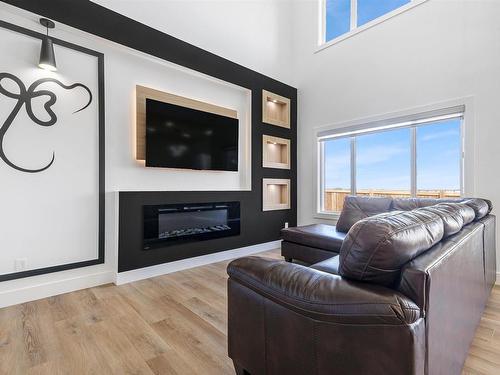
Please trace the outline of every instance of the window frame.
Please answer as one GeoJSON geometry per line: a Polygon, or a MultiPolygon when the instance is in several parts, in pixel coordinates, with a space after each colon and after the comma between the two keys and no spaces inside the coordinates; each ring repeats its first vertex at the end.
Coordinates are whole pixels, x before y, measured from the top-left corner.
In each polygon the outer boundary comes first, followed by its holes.
{"type": "Polygon", "coordinates": [[[384,22],[391,18],[407,11],[423,3],[429,0],[410,0],[410,2],[360,26],[357,26],[357,0],[350,0],[351,4],[350,21],[350,30],[347,32],[333,39],[326,41],[326,0],[318,0],[319,27],[318,44],[317,48],[315,52],[318,52],[328,47],[351,37],[380,23],[384,22]]]}
{"type": "MultiPolygon", "coordinates": [[[[325,168],[324,157],[324,147],[322,139],[343,137],[353,134],[366,134],[406,127],[413,129],[410,136],[411,158],[411,195],[415,196],[417,192],[417,162],[416,151],[417,143],[416,131],[418,126],[437,122],[437,117],[445,116],[458,111],[462,112],[460,129],[461,149],[460,174],[460,192],[462,196],[474,196],[474,181],[472,172],[474,164],[474,130],[473,123],[474,119],[473,98],[469,97],[463,99],[426,107],[364,119],[351,121],[343,124],[322,126],[314,128],[314,146],[316,150],[316,164],[314,182],[314,191],[315,199],[313,217],[319,219],[336,220],[341,212],[323,211],[324,197],[324,172],[325,168]],[[432,121],[419,122],[419,119],[432,119],[432,121]],[[405,121],[413,123],[402,125],[405,121]]],[[[351,135],[351,194],[355,193],[355,181],[356,177],[355,160],[356,154],[354,137],[351,135]]]]}

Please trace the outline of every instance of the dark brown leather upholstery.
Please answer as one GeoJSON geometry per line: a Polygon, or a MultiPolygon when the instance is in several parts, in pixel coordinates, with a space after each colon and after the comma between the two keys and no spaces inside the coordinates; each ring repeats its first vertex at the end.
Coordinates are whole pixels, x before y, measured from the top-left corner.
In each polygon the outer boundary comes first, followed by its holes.
{"type": "MultiPolygon", "coordinates": [[[[294,259],[311,264],[330,258],[330,252],[338,253],[342,242],[348,230],[356,222],[364,218],[385,212],[397,210],[409,210],[439,204],[458,204],[472,198],[443,199],[425,198],[391,198],[347,196],[342,213],[336,226],[320,224],[314,224],[302,227],[283,229],[282,255],[289,261],[294,259]],[[317,233],[318,238],[314,239],[317,233]]],[[[485,203],[489,206],[488,212],[491,211],[491,202],[484,200],[469,203],[477,209],[481,209],[484,215],[485,203]]],[[[469,223],[468,219],[464,217],[464,222],[469,223]]]]}
{"type": "Polygon", "coordinates": [[[483,218],[478,221],[480,223],[484,226],[483,236],[484,240],[484,269],[485,276],[486,286],[486,293],[487,297],[490,294],[491,290],[495,284],[497,275],[496,270],[496,220],[495,216],[490,214],[483,218]]]}
{"type": "Polygon", "coordinates": [[[399,202],[400,206],[428,207],[409,212],[398,213],[392,212],[363,220],[353,226],[344,241],[340,254],[284,240],[283,247],[298,260],[302,251],[319,262],[310,267],[257,257],[244,258],[231,262],[228,268],[228,332],[229,354],[240,374],[261,375],[289,374],[396,375],[459,375],[476,328],[496,277],[495,217],[490,214],[491,202],[476,200],[455,200],[451,203],[431,200],[441,207],[430,207],[429,201],[407,200],[399,202]],[[356,281],[337,274],[345,266],[342,255],[350,239],[361,239],[351,243],[357,250],[355,260],[349,266],[363,276],[363,281],[356,281]],[[395,266],[395,272],[381,273],[385,286],[365,281],[365,274],[377,275],[379,261],[383,269],[395,266]],[[376,223],[370,232],[359,229],[365,222],[376,223]],[[400,257],[412,259],[403,265],[400,257]],[[436,244],[436,237],[447,235],[436,244]],[[363,249],[373,257],[362,254],[363,249]],[[456,233],[462,222],[464,226],[456,233]]]}
{"type": "Polygon", "coordinates": [[[314,319],[338,323],[381,324],[411,324],[420,318],[420,309],[408,298],[390,289],[375,285],[365,284],[344,279],[337,275],[326,274],[298,264],[291,264],[278,260],[250,256],[232,261],[228,267],[228,274],[232,279],[249,288],[257,290],[276,302],[285,304],[290,308],[314,319]]]}
{"type": "Polygon", "coordinates": [[[391,287],[399,279],[401,267],[406,263],[431,247],[442,239],[444,231],[442,219],[437,215],[423,209],[418,209],[411,211],[396,211],[366,218],[356,223],[349,232],[341,248],[339,272],[342,276],[357,280],[370,282],[391,287]]]}
{"type": "Polygon", "coordinates": [[[439,243],[429,251],[416,258],[403,269],[401,282],[398,290],[408,296],[425,311],[426,319],[427,351],[427,358],[428,374],[460,374],[472,339],[483,310],[485,301],[488,297],[484,294],[483,235],[483,225],[476,222],[465,227],[458,233],[439,243]]]}
{"type": "Polygon", "coordinates": [[[486,216],[491,210],[491,204],[484,200],[483,199],[473,198],[474,199],[469,199],[464,201],[464,203],[473,209],[475,213],[475,219],[478,220],[486,216]]]}
{"type": "Polygon", "coordinates": [[[444,228],[444,238],[448,237],[453,234],[458,233],[464,225],[468,224],[475,219],[475,213],[473,209],[466,204],[456,203],[442,203],[435,205],[422,208],[421,210],[432,212],[437,215],[443,220],[444,228]]]}
{"type": "Polygon", "coordinates": [[[338,253],[345,237],[346,233],[337,231],[335,226],[320,224],[314,224],[303,226],[283,229],[281,233],[284,240],[290,242],[299,243],[303,245],[338,253]]]}
{"type": "Polygon", "coordinates": [[[416,209],[430,206],[435,205],[441,203],[449,203],[460,202],[464,199],[460,198],[455,199],[453,198],[393,198],[392,203],[391,210],[397,210],[408,211],[416,209]]]}
{"type": "Polygon", "coordinates": [[[344,205],[336,226],[338,231],[347,233],[352,226],[361,219],[378,214],[390,211],[392,204],[392,198],[371,197],[355,196],[347,196],[344,201],[344,205]]]}
{"type": "Polygon", "coordinates": [[[302,375],[307,374],[335,374],[378,375],[397,374],[422,375],[425,352],[425,340],[424,321],[419,310],[409,299],[390,289],[379,286],[350,281],[302,266],[263,258],[251,257],[233,261],[228,268],[229,275],[228,288],[229,355],[238,366],[253,375],[268,374],[302,375]]]}
{"type": "Polygon", "coordinates": [[[439,206],[451,206],[460,208],[460,213],[462,217],[463,221],[463,226],[469,224],[475,220],[476,220],[476,215],[474,210],[469,206],[462,202],[460,203],[440,203],[439,206]]]}
{"type": "Polygon", "coordinates": [[[320,249],[291,242],[287,241],[282,241],[281,248],[281,255],[288,261],[297,260],[309,264],[314,264],[330,258],[338,254],[339,253],[326,250],[320,249]]]}
{"type": "Polygon", "coordinates": [[[339,274],[338,267],[339,269],[339,255],[332,257],[323,261],[317,263],[310,266],[310,268],[318,270],[324,272],[337,275],[339,274]]]}
{"type": "MultiPolygon", "coordinates": [[[[243,373],[254,375],[302,375],[306,374],[327,375],[337,374],[348,375],[387,375],[391,374],[424,375],[425,341],[425,330],[424,319],[420,318],[411,324],[397,322],[396,314],[387,310],[391,323],[337,323],[330,321],[334,314],[318,314],[319,320],[291,309],[289,304],[263,294],[256,283],[254,288],[242,283],[231,276],[228,281],[228,352],[230,357],[243,373]]],[[[365,306],[361,304],[367,319],[372,319],[368,308],[371,306],[380,311],[377,304],[365,306]]],[[[400,311],[398,305],[393,305],[400,311]]]]}

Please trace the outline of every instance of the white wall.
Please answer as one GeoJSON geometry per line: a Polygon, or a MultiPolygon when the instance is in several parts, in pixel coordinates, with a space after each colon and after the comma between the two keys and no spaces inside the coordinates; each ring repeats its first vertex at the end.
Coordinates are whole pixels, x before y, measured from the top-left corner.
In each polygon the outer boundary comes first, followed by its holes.
{"type": "Polygon", "coordinates": [[[284,0],[91,0],[94,2],[180,39],[259,72],[286,83],[291,82],[291,53],[292,49],[291,28],[291,15],[292,11],[290,1],[284,0]]]}
{"type": "MultiPolygon", "coordinates": [[[[250,142],[250,94],[249,90],[220,81],[140,53],[60,24],[50,35],[102,52],[105,56],[106,145],[106,264],[0,283],[0,307],[29,300],[113,281],[116,276],[117,233],[117,191],[130,190],[247,190],[251,187],[250,142]],[[249,161],[241,166],[240,172],[204,172],[145,169],[142,164],[135,160],[135,97],[134,90],[136,83],[237,110],[240,121],[240,159],[249,161]]],[[[38,16],[2,3],[0,7],[0,19],[31,29],[43,31],[38,22],[38,16]]],[[[262,19],[262,27],[269,26],[273,31],[274,23],[280,23],[281,15],[274,12],[272,17],[262,19]]],[[[267,64],[277,66],[279,61],[270,62],[267,56],[263,60],[268,62],[260,66],[262,72],[273,75],[265,70],[267,64]]],[[[66,246],[60,246],[58,252],[61,256],[71,250],[66,246]]],[[[238,40],[240,50],[247,51],[244,41],[238,40]]],[[[211,26],[205,25],[204,36],[210,35],[211,26]]],[[[36,70],[36,57],[38,50],[34,52],[33,70],[36,70]]],[[[262,248],[252,247],[244,251],[255,252],[262,248]]],[[[64,68],[57,72],[64,80],[64,68]]],[[[214,28],[215,40],[221,37],[214,28]]],[[[244,64],[245,54],[240,56],[240,62],[244,64]]],[[[243,30],[251,24],[242,22],[243,30]]],[[[263,13],[268,5],[261,3],[263,13]]],[[[269,38],[275,38],[274,31],[270,32],[269,38]]],[[[211,14],[207,8],[204,14],[211,14]]]]}
{"type": "Polygon", "coordinates": [[[313,127],[342,123],[361,118],[376,116],[460,98],[473,97],[475,141],[473,175],[474,195],[491,199],[497,208],[500,204],[500,174],[496,173],[500,159],[500,150],[498,146],[500,113],[500,49],[497,44],[500,37],[500,24],[497,17],[500,12],[500,1],[470,1],[462,0],[450,1],[430,0],[410,10],[336,44],[316,53],[318,34],[318,14],[317,3],[313,1],[298,1],[294,7],[295,76],[299,90],[299,213],[299,223],[314,222],[313,170],[316,162],[313,147],[313,127]]]}

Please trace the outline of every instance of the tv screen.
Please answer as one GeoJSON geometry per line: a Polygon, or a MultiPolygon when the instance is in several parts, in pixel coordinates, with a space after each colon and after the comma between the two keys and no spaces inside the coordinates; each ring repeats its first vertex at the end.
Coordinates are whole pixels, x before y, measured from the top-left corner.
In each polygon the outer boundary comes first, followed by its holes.
{"type": "Polygon", "coordinates": [[[146,167],[180,168],[186,169],[238,171],[238,120],[233,118],[166,103],[146,98],[146,167]]]}

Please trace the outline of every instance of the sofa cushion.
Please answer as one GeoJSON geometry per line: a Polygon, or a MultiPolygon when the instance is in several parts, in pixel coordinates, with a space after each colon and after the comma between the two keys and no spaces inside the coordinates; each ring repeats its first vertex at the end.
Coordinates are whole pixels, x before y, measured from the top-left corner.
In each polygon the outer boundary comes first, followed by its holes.
{"type": "Polygon", "coordinates": [[[460,231],[464,225],[466,225],[473,221],[475,216],[474,210],[467,205],[462,203],[441,203],[436,205],[425,207],[420,210],[432,212],[441,217],[444,225],[444,233],[443,238],[446,238],[460,231]]]}
{"type": "Polygon", "coordinates": [[[284,240],[287,241],[334,252],[338,253],[341,247],[346,234],[337,230],[335,226],[322,224],[314,224],[303,226],[283,229],[281,233],[284,240]]]}
{"type": "Polygon", "coordinates": [[[461,213],[462,216],[464,221],[464,226],[474,221],[475,219],[475,213],[473,209],[469,206],[464,203],[443,203],[443,205],[453,205],[462,208],[461,213]]]}
{"type": "Polygon", "coordinates": [[[392,202],[392,209],[395,210],[408,211],[413,210],[419,208],[426,207],[442,203],[457,203],[462,201],[462,198],[394,198],[392,202]]]}
{"type": "Polygon", "coordinates": [[[309,267],[311,268],[328,273],[338,275],[339,261],[339,255],[335,256],[330,258],[312,265],[312,266],[309,267]]]}
{"type": "Polygon", "coordinates": [[[380,197],[350,196],[345,196],[344,205],[336,226],[338,231],[347,233],[355,223],[367,217],[390,211],[392,204],[392,198],[380,197]]]}
{"type": "Polygon", "coordinates": [[[348,233],[340,250],[339,267],[339,274],[345,277],[358,280],[371,282],[391,287],[399,280],[401,269],[403,265],[431,247],[443,238],[444,228],[442,219],[434,213],[420,209],[410,211],[395,211],[366,218],[354,224],[348,233]]]}
{"type": "Polygon", "coordinates": [[[475,220],[479,220],[489,214],[491,210],[491,202],[488,201],[483,199],[476,198],[472,198],[464,201],[465,204],[474,210],[475,214],[475,220]]]}

